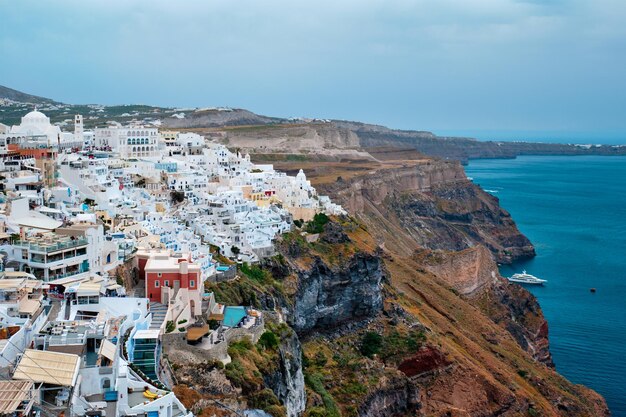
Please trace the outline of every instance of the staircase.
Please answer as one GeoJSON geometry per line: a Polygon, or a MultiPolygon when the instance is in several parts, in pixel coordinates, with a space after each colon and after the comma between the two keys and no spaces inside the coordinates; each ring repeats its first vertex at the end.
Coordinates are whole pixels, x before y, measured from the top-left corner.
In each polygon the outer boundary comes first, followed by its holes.
{"type": "Polygon", "coordinates": [[[154,302],[150,302],[150,311],[152,314],[152,319],[151,324],[149,330],[159,330],[162,324],[165,320],[168,307],[160,303],[154,302]]]}

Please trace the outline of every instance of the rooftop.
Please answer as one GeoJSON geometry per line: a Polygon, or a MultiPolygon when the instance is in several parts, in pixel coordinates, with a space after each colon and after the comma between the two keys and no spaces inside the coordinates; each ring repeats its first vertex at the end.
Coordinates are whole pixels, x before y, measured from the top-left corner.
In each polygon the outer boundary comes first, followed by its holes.
{"type": "Polygon", "coordinates": [[[74,386],[78,375],[80,363],[80,357],[76,355],[63,353],[26,349],[23,354],[13,376],[14,379],[32,381],[64,386],[74,386]]]}
{"type": "Polygon", "coordinates": [[[0,415],[9,415],[16,412],[23,407],[24,402],[30,402],[32,399],[32,390],[34,385],[32,381],[1,380],[0,383],[0,415]]]}
{"type": "Polygon", "coordinates": [[[180,263],[184,261],[187,262],[189,271],[200,271],[200,266],[193,262],[189,262],[187,257],[158,256],[150,258],[147,262],[145,267],[145,271],[160,271],[167,270],[178,271],[180,267],[180,263]]]}
{"type": "Polygon", "coordinates": [[[73,248],[81,246],[86,246],[88,243],[86,238],[72,238],[69,236],[60,235],[55,233],[47,233],[42,236],[36,237],[30,237],[16,242],[13,246],[28,248],[32,251],[43,252],[49,253],[73,248]]]}
{"type": "Polygon", "coordinates": [[[159,330],[138,330],[133,337],[133,339],[158,339],[159,337],[159,330]]]}
{"type": "Polygon", "coordinates": [[[53,230],[59,227],[64,223],[51,219],[44,215],[40,215],[43,217],[39,217],[29,216],[20,218],[14,221],[20,226],[29,227],[37,229],[48,230],[53,230]]]}

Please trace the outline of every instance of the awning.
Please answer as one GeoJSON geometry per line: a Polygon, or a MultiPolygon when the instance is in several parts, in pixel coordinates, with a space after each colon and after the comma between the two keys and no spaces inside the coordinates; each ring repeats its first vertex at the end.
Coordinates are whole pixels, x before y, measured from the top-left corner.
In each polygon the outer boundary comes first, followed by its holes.
{"type": "Polygon", "coordinates": [[[38,300],[30,299],[24,299],[19,302],[19,313],[22,314],[27,314],[32,315],[38,310],[40,306],[40,302],[38,300]]]}
{"type": "Polygon", "coordinates": [[[17,380],[27,380],[61,386],[75,386],[79,371],[80,359],[78,355],[72,354],[26,349],[23,354],[13,376],[17,380]]]}
{"type": "Polygon", "coordinates": [[[101,285],[100,282],[84,281],[79,284],[77,291],[78,296],[96,296],[100,294],[101,285]]]}
{"type": "Polygon", "coordinates": [[[106,339],[104,339],[100,347],[99,353],[100,355],[105,357],[113,362],[115,360],[116,346],[110,341],[106,339]]]}
{"type": "Polygon", "coordinates": [[[5,380],[0,382],[0,415],[10,415],[16,412],[22,406],[22,402],[29,403],[32,399],[32,395],[31,391],[34,384],[30,381],[23,381],[5,380]]]}
{"type": "Polygon", "coordinates": [[[37,278],[33,275],[29,273],[22,271],[5,271],[4,270],[3,275],[8,278],[24,278],[35,279],[37,278]]]}

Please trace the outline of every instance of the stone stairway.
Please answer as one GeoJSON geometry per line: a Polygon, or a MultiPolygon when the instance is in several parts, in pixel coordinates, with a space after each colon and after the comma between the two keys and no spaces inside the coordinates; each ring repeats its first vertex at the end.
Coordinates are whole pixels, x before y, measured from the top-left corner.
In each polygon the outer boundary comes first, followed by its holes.
{"type": "Polygon", "coordinates": [[[150,302],[150,311],[152,314],[152,319],[150,327],[151,330],[159,330],[161,326],[165,319],[167,312],[167,306],[160,303],[154,302],[150,302]]]}

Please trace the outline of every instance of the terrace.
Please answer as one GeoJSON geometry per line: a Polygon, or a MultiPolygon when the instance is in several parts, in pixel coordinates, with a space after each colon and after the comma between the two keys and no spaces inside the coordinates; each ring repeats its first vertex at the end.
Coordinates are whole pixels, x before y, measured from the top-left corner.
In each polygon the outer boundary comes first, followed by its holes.
{"type": "Polygon", "coordinates": [[[74,238],[53,234],[49,234],[41,238],[29,238],[25,240],[20,240],[14,243],[14,246],[20,248],[27,249],[31,252],[50,254],[52,253],[80,247],[87,246],[88,242],[86,238],[74,238]]]}

